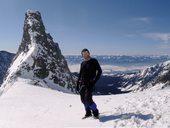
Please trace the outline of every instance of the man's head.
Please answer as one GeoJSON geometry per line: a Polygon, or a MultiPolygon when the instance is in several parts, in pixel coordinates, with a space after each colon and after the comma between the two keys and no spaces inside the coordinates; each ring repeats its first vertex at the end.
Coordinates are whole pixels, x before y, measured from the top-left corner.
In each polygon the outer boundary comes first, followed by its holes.
{"type": "Polygon", "coordinates": [[[84,48],[81,52],[83,58],[86,60],[90,58],[90,53],[88,49],[86,48],[84,48]]]}

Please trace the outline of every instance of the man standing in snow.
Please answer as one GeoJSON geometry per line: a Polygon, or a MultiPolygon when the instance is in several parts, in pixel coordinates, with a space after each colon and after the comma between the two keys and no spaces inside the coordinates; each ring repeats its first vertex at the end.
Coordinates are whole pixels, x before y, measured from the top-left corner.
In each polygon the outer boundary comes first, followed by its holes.
{"type": "Polygon", "coordinates": [[[81,100],[85,107],[86,113],[84,117],[82,118],[84,119],[88,117],[91,117],[93,112],[94,119],[95,118],[99,119],[99,112],[95,103],[92,98],[92,93],[94,90],[96,82],[98,81],[102,73],[101,67],[100,66],[98,62],[95,58],[91,58],[90,53],[88,49],[83,49],[81,53],[84,60],[81,64],[80,72],[79,75],[77,83],[77,90],[80,94],[81,100]]]}

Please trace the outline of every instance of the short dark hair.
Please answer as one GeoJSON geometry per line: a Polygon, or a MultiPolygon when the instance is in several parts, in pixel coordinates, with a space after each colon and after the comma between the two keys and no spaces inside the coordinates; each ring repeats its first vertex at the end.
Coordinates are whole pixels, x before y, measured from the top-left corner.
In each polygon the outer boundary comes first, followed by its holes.
{"type": "Polygon", "coordinates": [[[85,48],[81,51],[81,55],[82,53],[88,51],[86,52],[90,53],[88,49],[86,48],[85,48]]]}

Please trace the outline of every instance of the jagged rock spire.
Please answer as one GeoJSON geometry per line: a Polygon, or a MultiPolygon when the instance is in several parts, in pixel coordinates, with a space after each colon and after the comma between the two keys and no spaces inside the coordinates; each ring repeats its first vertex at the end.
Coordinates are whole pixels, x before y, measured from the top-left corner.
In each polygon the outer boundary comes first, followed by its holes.
{"type": "Polygon", "coordinates": [[[7,74],[6,80],[8,81],[12,79],[12,78],[21,77],[27,78],[41,82],[43,86],[49,87],[55,89],[57,89],[58,85],[68,89],[73,90],[73,86],[75,83],[70,72],[68,68],[67,62],[62,54],[58,44],[53,41],[53,39],[49,33],[46,33],[44,25],[41,16],[40,12],[28,10],[25,15],[25,18],[23,30],[23,35],[21,44],[13,61],[13,63],[10,68],[7,74]]]}

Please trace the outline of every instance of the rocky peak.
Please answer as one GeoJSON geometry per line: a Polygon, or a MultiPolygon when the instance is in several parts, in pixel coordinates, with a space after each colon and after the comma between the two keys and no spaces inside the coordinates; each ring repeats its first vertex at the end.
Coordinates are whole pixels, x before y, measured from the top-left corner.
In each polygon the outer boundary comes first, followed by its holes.
{"type": "Polygon", "coordinates": [[[75,85],[75,83],[70,72],[66,61],[60,50],[58,43],[54,42],[53,39],[49,33],[46,33],[44,25],[41,16],[40,12],[28,10],[25,15],[25,18],[23,30],[23,35],[21,45],[20,45],[17,53],[13,61],[13,63],[8,72],[6,80],[8,80],[12,78],[20,77],[29,78],[29,79],[38,81],[44,84],[43,85],[43,86],[52,88],[53,89],[57,89],[58,85],[73,91],[73,85],[75,85]]]}

